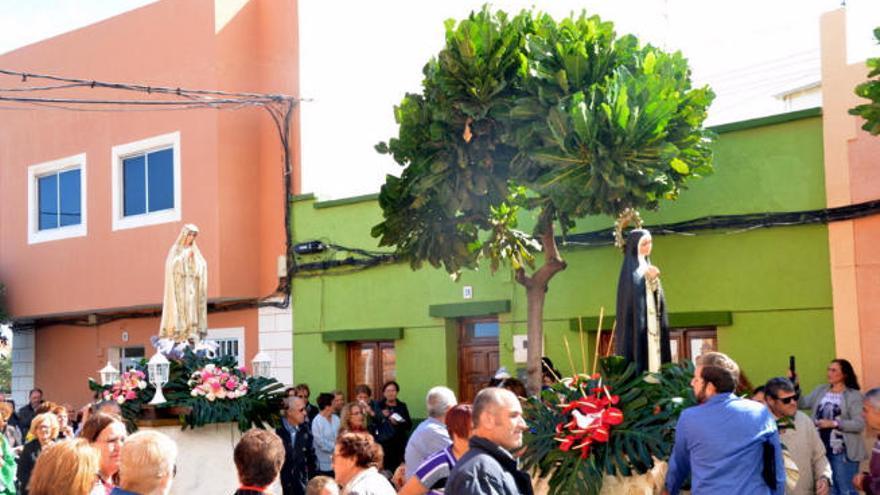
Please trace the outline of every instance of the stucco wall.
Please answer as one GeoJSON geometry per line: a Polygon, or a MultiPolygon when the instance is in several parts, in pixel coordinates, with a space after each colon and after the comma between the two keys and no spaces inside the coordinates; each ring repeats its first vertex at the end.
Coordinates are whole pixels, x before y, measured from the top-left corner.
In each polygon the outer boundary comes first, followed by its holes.
{"type": "MultiPolygon", "coordinates": [[[[738,360],[754,384],[785,372],[789,355],[796,355],[804,387],[809,388],[824,380],[824,368],[834,356],[830,273],[826,225],[808,225],[729,233],[712,231],[693,236],[655,236],[653,262],[661,269],[670,312],[730,311],[733,324],[717,328],[720,349],[738,360]]],[[[340,271],[312,272],[295,279],[295,376],[311,384],[314,392],[346,387],[344,344],[322,343],[321,332],[403,326],[404,339],[395,341],[401,395],[416,415],[424,415],[423,397],[428,388],[442,382],[456,389],[457,347],[447,320],[428,315],[429,305],[463,302],[462,286],[473,286],[474,301],[511,300],[511,312],[499,315],[501,364],[514,370],[512,335],[526,332],[525,292],[504,268],[493,276],[488,268],[464,272],[457,284],[443,271],[425,267],[415,272],[405,263],[344,273],[340,271]]],[[[661,212],[644,214],[648,223],[675,222],[709,215],[808,210],[824,207],[821,120],[815,116],[767,125],[756,124],[723,129],[714,145],[716,174],[692,184],[677,203],[663,204],[661,212]]],[[[562,338],[567,335],[579,367],[578,333],[571,330],[571,318],[597,316],[604,305],[606,314],[613,314],[621,254],[613,247],[590,248],[569,246],[562,249],[569,268],[551,281],[544,313],[546,352],[566,374],[570,369],[562,338]]],[[[359,200],[316,203],[311,198],[294,202],[293,234],[298,241],[317,239],[342,246],[376,250],[376,240],[369,237],[369,229],[381,219],[381,212],[372,197],[359,200]]],[[[574,232],[582,232],[610,226],[611,218],[590,218],[580,222],[574,232]]],[[[317,255],[300,261],[315,261],[329,256],[317,255]]],[[[348,256],[340,251],[335,258],[348,256]]]]}

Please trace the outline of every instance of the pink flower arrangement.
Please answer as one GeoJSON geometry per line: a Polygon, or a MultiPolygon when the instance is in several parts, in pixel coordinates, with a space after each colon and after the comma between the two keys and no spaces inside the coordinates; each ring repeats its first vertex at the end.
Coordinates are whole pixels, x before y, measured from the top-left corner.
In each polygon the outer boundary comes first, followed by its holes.
{"type": "Polygon", "coordinates": [[[113,400],[120,404],[136,399],[138,391],[147,388],[146,375],[142,371],[133,369],[122,374],[119,380],[112,385],[110,389],[103,392],[102,396],[105,401],[113,400]]]}
{"type": "Polygon", "coordinates": [[[248,386],[243,371],[238,368],[218,367],[213,364],[209,364],[192,374],[188,382],[191,389],[191,396],[196,397],[202,396],[211,401],[218,399],[234,399],[246,395],[248,390],[248,386]]]}

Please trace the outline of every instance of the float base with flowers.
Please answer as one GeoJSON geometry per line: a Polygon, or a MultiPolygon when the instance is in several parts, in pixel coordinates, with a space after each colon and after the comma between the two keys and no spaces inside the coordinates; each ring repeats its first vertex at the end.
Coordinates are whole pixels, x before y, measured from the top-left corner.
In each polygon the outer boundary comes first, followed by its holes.
{"type": "Polygon", "coordinates": [[[543,485],[549,495],[577,494],[596,495],[603,493],[660,493],[665,475],[665,463],[671,452],[674,436],[674,426],[682,410],[695,402],[690,386],[694,368],[689,362],[664,365],[658,373],[636,374],[634,365],[616,355],[599,360],[599,372],[591,375],[579,374],[564,378],[543,392],[540,398],[530,398],[525,402],[524,413],[530,430],[525,435],[526,450],[522,457],[524,467],[537,474],[539,486],[543,485]]]}
{"type": "Polygon", "coordinates": [[[228,493],[238,482],[233,456],[234,448],[243,432],[255,426],[271,428],[279,425],[284,386],[273,378],[249,375],[246,369],[239,367],[236,359],[230,356],[213,358],[209,349],[199,348],[195,351],[186,345],[156,346],[167,362],[166,374],[154,372],[154,376],[150,376],[151,365],[143,360],[139,365],[102,385],[91,379],[89,384],[97,399],[117,402],[130,429],[155,429],[169,436],[178,446],[177,472],[171,494],[210,493],[228,493]],[[156,395],[156,382],[160,384],[166,402],[159,404],[150,404],[156,395]]]}
{"type": "Polygon", "coordinates": [[[273,378],[247,374],[246,368],[239,366],[234,356],[211,357],[210,349],[200,349],[195,352],[187,345],[171,348],[165,355],[168,362],[167,381],[159,386],[166,401],[157,405],[148,403],[155,397],[157,380],[150,378],[147,361],[143,361],[134,368],[122,374],[119,379],[106,384],[99,384],[90,378],[89,386],[95,393],[96,399],[117,401],[127,422],[133,430],[140,420],[153,420],[159,418],[176,418],[184,428],[194,428],[216,423],[234,422],[242,432],[254,427],[273,427],[279,424],[282,406],[284,385],[273,378]]]}

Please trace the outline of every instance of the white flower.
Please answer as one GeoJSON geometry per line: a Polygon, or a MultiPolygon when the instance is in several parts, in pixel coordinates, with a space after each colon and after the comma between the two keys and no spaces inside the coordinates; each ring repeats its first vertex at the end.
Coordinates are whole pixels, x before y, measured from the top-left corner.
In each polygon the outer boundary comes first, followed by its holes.
{"type": "Polygon", "coordinates": [[[146,388],[147,385],[146,382],[142,381],[139,381],[137,387],[142,390],[146,388]]]}
{"type": "Polygon", "coordinates": [[[191,392],[191,396],[193,397],[197,397],[199,395],[199,391],[197,389],[193,389],[191,392]]]}
{"type": "Polygon", "coordinates": [[[116,402],[120,404],[120,405],[124,403],[125,401],[125,400],[124,396],[120,394],[116,399],[116,402]]]}

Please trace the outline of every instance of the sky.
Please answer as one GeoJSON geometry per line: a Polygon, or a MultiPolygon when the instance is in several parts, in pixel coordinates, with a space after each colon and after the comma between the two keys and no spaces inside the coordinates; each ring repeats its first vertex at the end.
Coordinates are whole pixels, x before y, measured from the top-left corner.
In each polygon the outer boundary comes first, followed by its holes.
{"type": "MultiPolygon", "coordinates": [[[[407,92],[419,92],[422,66],[441,49],[444,39],[443,21],[448,18],[462,19],[485,2],[477,0],[374,0],[369,2],[328,0],[299,0],[300,72],[302,96],[311,100],[302,104],[302,192],[312,192],[323,200],[378,192],[386,173],[399,174],[400,169],[389,156],[376,153],[372,146],[397,134],[392,109],[407,92]]],[[[615,23],[618,34],[633,33],[641,40],[668,50],[681,50],[690,61],[695,85],[709,84],[718,96],[710,111],[708,125],[784,112],[775,94],[819,81],[819,20],[821,13],[840,8],[842,0],[496,0],[491,7],[511,12],[534,6],[559,18],[585,9],[615,23]]],[[[152,2],[148,0],[0,0],[0,53],[101,20],[152,2]]],[[[871,38],[871,29],[880,23],[880,0],[847,0],[851,63],[879,53],[871,38]]],[[[88,78],[88,73],[72,76],[88,78]]]]}

